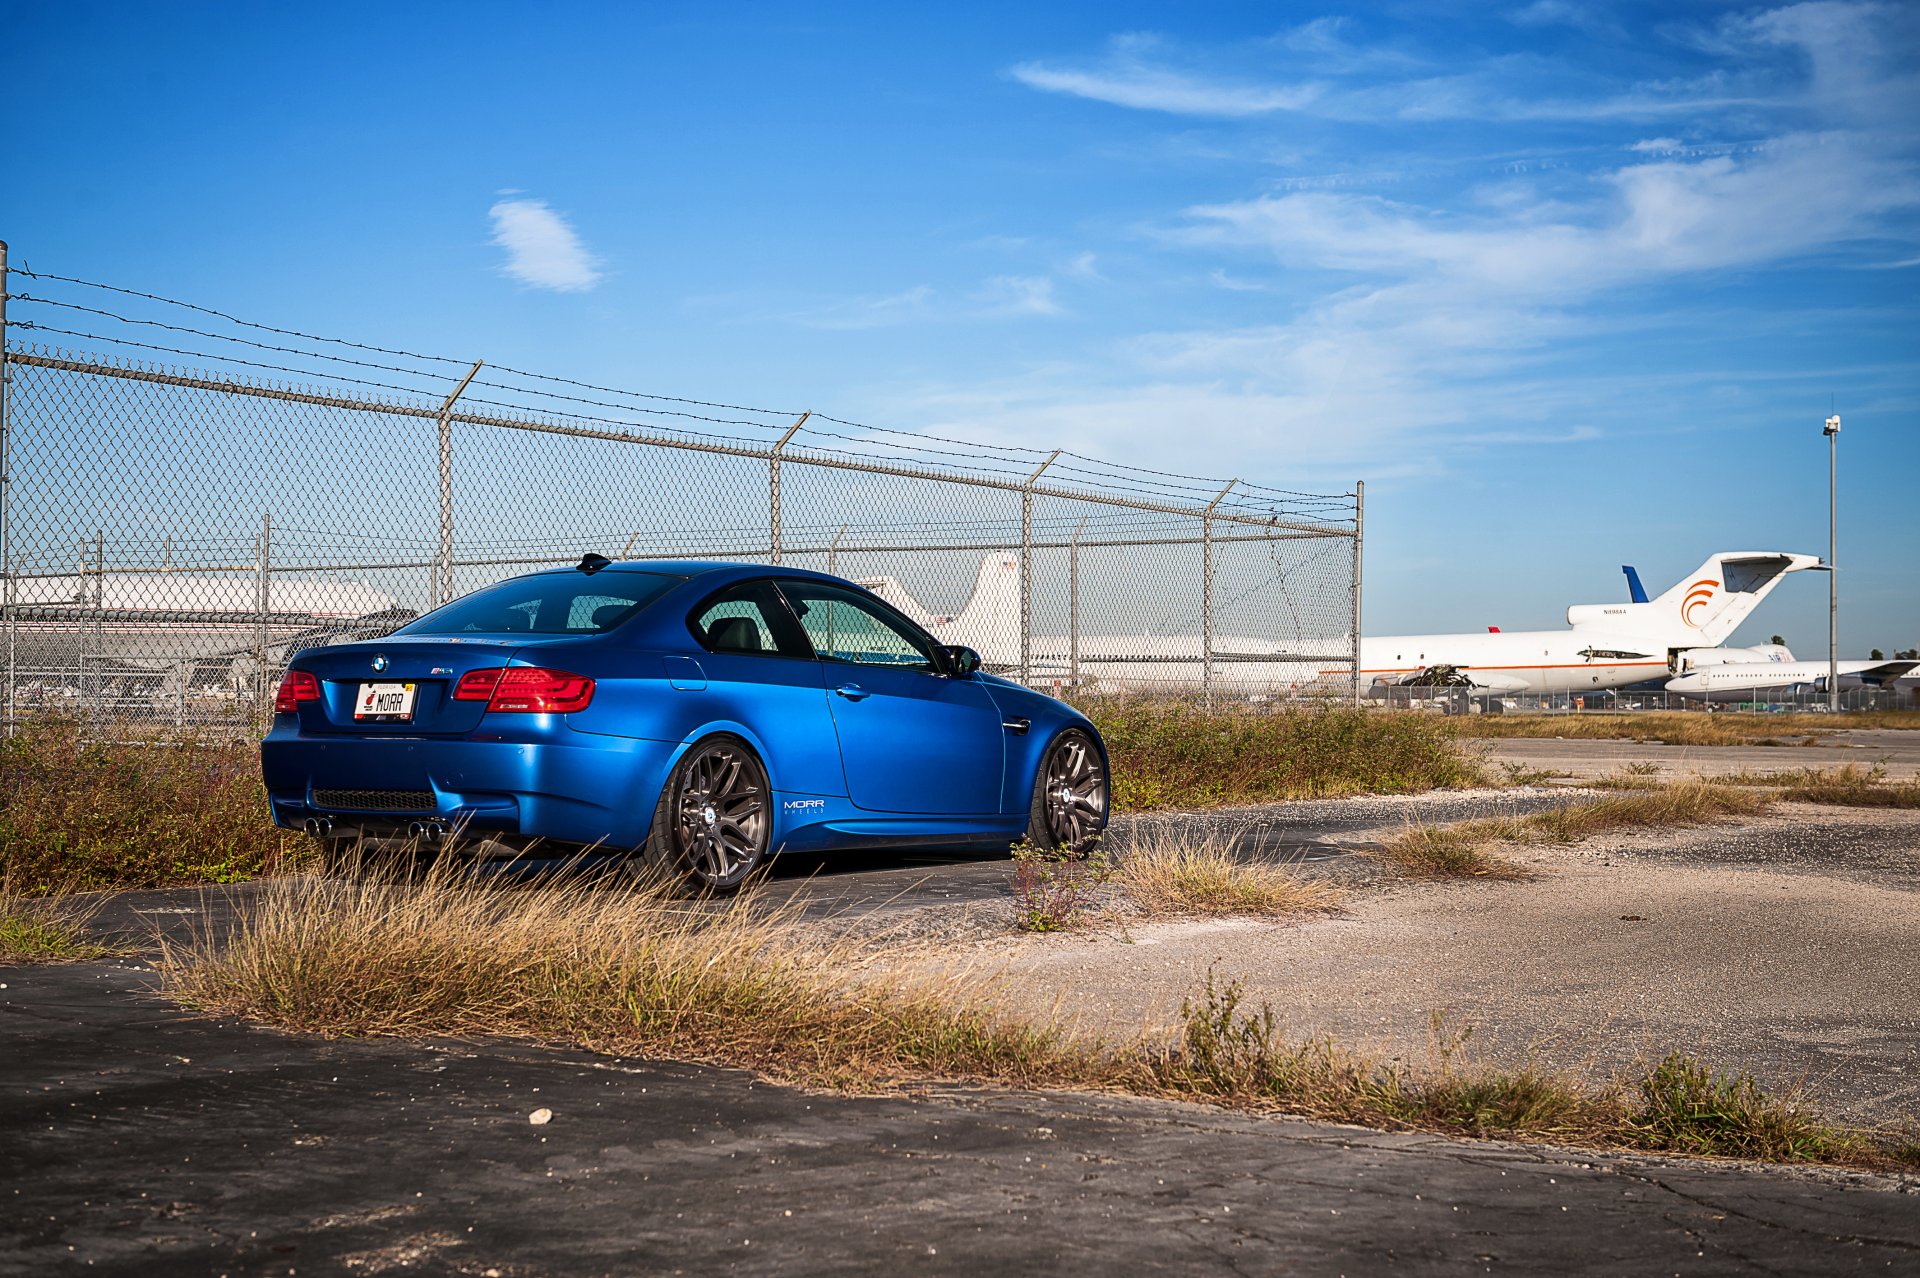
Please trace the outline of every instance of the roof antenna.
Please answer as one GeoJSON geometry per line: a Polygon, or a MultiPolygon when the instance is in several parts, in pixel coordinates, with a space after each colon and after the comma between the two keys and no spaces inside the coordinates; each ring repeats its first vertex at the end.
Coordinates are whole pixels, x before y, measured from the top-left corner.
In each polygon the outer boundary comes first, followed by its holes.
{"type": "Polygon", "coordinates": [[[597,553],[587,552],[582,558],[577,566],[578,570],[589,576],[610,565],[612,561],[606,557],[597,553]]]}

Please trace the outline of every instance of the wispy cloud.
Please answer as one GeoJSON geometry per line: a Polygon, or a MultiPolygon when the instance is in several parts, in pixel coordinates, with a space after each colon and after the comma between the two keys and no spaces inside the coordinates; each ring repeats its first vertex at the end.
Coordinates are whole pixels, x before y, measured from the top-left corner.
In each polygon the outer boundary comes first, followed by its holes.
{"type": "Polygon", "coordinates": [[[931,314],[936,298],[935,289],[923,284],[890,294],[847,298],[794,315],[793,319],[807,327],[835,330],[855,330],[886,327],[920,320],[931,314]]]}
{"type": "Polygon", "coordinates": [[[1268,85],[1235,82],[1180,70],[1152,60],[1161,43],[1147,36],[1122,36],[1111,41],[1105,56],[1083,66],[1062,66],[1030,61],[1011,68],[1012,77],[1036,89],[1067,94],[1134,108],[1202,116],[1242,117],[1302,109],[1318,96],[1321,88],[1316,84],[1268,85]]]}
{"type": "Polygon", "coordinates": [[[1056,298],[1053,279],[1046,276],[1003,275],[989,278],[972,298],[980,314],[990,316],[1056,315],[1063,312],[1056,298]]]}
{"type": "MultiPolygon", "coordinates": [[[[1088,59],[1023,63],[1013,74],[1031,87],[1153,112],[1234,119],[1206,133],[1210,144],[1239,147],[1256,188],[1243,197],[1190,206],[1148,232],[1187,257],[1186,280],[1211,282],[1222,310],[1255,321],[1190,324],[1116,340],[1104,357],[997,388],[929,389],[913,405],[945,432],[980,439],[1052,437],[1091,451],[1171,463],[1189,451],[1297,470],[1403,453],[1438,461],[1447,446],[1576,445],[1640,427],[1632,386],[1669,394],[1673,386],[1587,362],[1611,343],[1694,342],[1761,324],[1738,310],[1686,317],[1695,280],[1719,283],[1814,260],[1898,270],[1912,266],[1920,198],[1920,91],[1916,91],[1914,21],[1893,7],[1827,2],[1707,19],[1640,36],[1636,55],[1576,67],[1539,52],[1445,62],[1399,45],[1374,59],[1346,23],[1321,22],[1212,56],[1143,36],[1122,37],[1088,59]],[[1288,114],[1364,123],[1470,117],[1493,122],[1527,163],[1464,171],[1407,152],[1416,173],[1383,196],[1393,155],[1361,151],[1369,177],[1309,180],[1271,172],[1260,160],[1276,136],[1299,137],[1288,114]],[[1570,121],[1593,126],[1580,146],[1550,157],[1528,140],[1535,121],[1570,121]]],[[[1512,14],[1520,23],[1595,27],[1605,12],[1559,2],[1512,14]]],[[[1735,403],[1754,379],[1741,369],[1720,392],[1735,403]]]]}
{"type": "Polygon", "coordinates": [[[602,278],[598,262],[563,216],[542,200],[517,197],[500,199],[488,210],[493,224],[492,242],[506,252],[505,273],[531,286],[562,292],[578,292],[592,289],[602,278]]]}
{"type": "MultiPolygon", "coordinates": [[[[1064,314],[1051,276],[1007,275],[990,276],[971,289],[945,292],[923,283],[896,293],[845,298],[789,314],[787,318],[805,327],[832,330],[858,330],[930,322],[974,321],[1064,314]]],[[[1090,254],[1073,262],[1092,278],[1090,254]]]]}
{"type": "MultiPolygon", "coordinates": [[[[1890,7],[1839,0],[1818,1],[1672,27],[1676,43],[1738,56],[1707,75],[1613,83],[1586,66],[1536,54],[1483,54],[1464,63],[1415,56],[1403,49],[1368,45],[1348,39],[1344,20],[1319,19],[1271,38],[1229,48],[1195,49],[1143,32],[1118,36],[1093,57],[1024,61],[1009,74],[1033,88],[1141,110],[1188,116],[1243,120],[1292,112],[1332,120],[1630,121],[1667,119],[1706,110],[1849,106],[1859,114],[1885,113],[1897,103],[1875,87],[1887,85],[1885,28],[1901,18],[1890,7]],[[1812,63],[1811,84],[1800,85],[1802,60],[1812,63]]],[[[1565,25],[1625,36],[1599,8],[1558,0],[1540,0],[1509,15],[1520,26],[1565,25]]]]}

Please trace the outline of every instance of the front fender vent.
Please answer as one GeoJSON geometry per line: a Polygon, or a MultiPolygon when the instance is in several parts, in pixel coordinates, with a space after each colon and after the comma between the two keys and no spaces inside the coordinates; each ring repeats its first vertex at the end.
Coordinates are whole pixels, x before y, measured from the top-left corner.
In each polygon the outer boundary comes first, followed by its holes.
{"type": "Polygon", "coordinates": [[[360,789],[316,789],[313,794],[315,806],[328,809],[388,812],[433,812],[436,807],[434,791],[428,790],[360,789]]]}

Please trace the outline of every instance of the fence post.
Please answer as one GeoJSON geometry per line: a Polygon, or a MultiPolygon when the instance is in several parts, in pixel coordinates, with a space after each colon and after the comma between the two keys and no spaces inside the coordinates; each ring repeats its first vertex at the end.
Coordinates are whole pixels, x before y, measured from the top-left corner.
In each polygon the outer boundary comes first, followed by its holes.
{"type": "Polygon", "coordinates": [[[264,513],[257,558],[256,603],[256,659],[254,699],[254,713],[264,720],[266,716],[263,707],[267,679],[268,615],[270,607],[269,576],[271,525],[271,513],[264,513]]]}
{"type": "Polygon", "coordinates": [[[1239,482],[1237,478],[1228,483],[1205,509],[1202,515],[1203,533],[1203,570],[1202,575],[1203,605],[1203,636],[1202,659],[1203,702],[1210,710],[1212,703],[1213,672],[1212,667],[1215,632],[1214,599],[1214,553],[1212,524],[1213,512],[1239,482]]]}
{"type": "Polygon", "coordinates": [[[781,564],[782,546],[782,530],[781,451],[812,414],[810,409],[802,413],[771,448],[769,456],[769,497],[770,563],[781,564]]]}
{"type": "Polygon", "coordinates": [[[1351,656],[1353,703],[1357,709],[1362,703],[1361,642],[1362,626],[1363,572],[1364,480],[1356,480],[1353,544],[1352,597],[1352,651],[1351,656]]]}
{"type": "Polygon", "coordinates": [[[1078,525],[1071,543],[1069,573],[1070,598],[1069,637],[1070,651],[1069,688],[1077,691],[1080,674],[1080,542],[1086,520],[1084,515],[1078,525]]]}
{"type": "Polygon", "coordinates": [[[1022,520],[1020,562],[1020,681],[1025,687],[1031,683],[1032,597],[1032,529],[1033,487],[1043,473],[1061,455],[1062,449],[1055,449],[1029,477],[1022,489],[1022,520]]]}
{"type": "Polygon", "coordinates": [[[439,471],[439,536],[438,579],[430,593],[429,604],[436,607],[452,598],[452,563],[453,525],[451,413],[455,404],[482,367],[482,361],[476,361],[454,390],[443,402],[438,415],[439,471]]]}
{"type": "Polygon", "coordinates": [[[828,570],[831,575],[837,573],[837,552],[842,539],[848,528],[848,524],[843,524],[838,531],[830,544],[828,570]]]}
{"type": "Polygon", "coordinates": [[[16,650],[15,584],[17,572],[11,549],[11,423],[9,405],[10,372],[6,352],[6,304],[8,289],[8,245],[0,240],[0,570],[5,572],[3,608],[7,650],[6,737],[11,738],[15,731],[17,715],[16,690],[17,679],[16,650]]]}
{"type": "Polygon", "coordinates": [[[104,628],[105,605],[104,598],[104,529],[97,529],[94,545],[95,652],[94,697],[97,712],[105,696],[105,684],[102,677],[107,665],[105,649],[104,628]]]}

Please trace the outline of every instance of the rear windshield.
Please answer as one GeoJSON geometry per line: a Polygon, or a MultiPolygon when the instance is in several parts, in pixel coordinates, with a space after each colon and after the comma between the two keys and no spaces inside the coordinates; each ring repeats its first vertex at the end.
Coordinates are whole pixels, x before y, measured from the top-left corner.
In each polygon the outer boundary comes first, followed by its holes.
{"type": "Polygon", "coordinates": [[[505,581],[464,596],[395,631],[401,635],[514,634],[584,635],[605,633],[629,620],[681,579],[660,574],[628,571],[602,572],[590,576],[578,573],[524,577],[505,581]]]}

